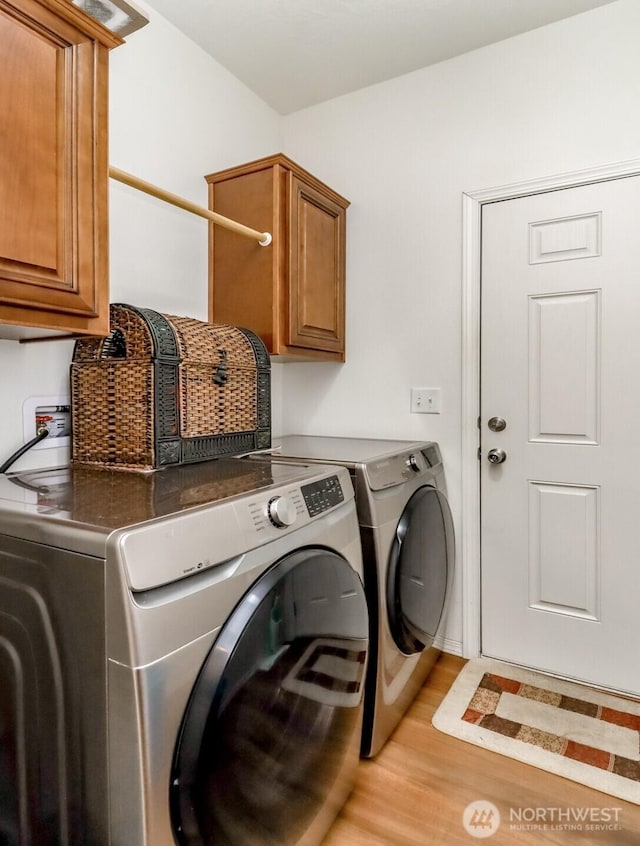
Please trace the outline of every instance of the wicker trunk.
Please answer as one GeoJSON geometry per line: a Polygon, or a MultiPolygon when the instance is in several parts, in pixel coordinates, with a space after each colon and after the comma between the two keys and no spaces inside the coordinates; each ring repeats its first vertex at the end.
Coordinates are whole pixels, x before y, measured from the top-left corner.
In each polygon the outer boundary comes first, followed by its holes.
{"type": "Polygon", "coordinates": [[[111,305],[109,337],[80,339],[76,342],[71,369],[72,435],[72,462],[132,470],[149,470],[268,448],[271,442],[270,359],[263,342],[252,332],[232,326],[208,324],[191,318],[174,316],[122,304],[111,305]]]}

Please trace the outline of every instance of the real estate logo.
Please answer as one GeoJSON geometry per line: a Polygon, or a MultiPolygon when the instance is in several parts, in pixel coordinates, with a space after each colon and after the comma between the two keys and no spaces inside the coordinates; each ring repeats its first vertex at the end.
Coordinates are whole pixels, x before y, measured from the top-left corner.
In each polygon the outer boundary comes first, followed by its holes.
{"type": "Polygon", "coordinates": [[[514,831],[585,831],[594,832],[621,831],[621,807],[589,807],[569,806],[565,808],[559,807],[531,807],[509,808],[509,830],[514,831]]]}
{"type": "Polygon", "coordinates": [[[492,836],[497,830],[500,825],[500,813],[497,807],[493,803],[483,800],[478,800],[467,805],[463,812],[463,825],[466,831],[472,836],[476,838],[486,838],[492,836]]]}

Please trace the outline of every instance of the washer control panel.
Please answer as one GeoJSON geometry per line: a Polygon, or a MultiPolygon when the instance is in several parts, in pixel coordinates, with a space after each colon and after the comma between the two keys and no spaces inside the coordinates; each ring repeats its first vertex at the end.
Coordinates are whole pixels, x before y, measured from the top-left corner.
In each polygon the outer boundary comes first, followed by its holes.
{"type": "Polygon", "coordinates": [[[338,474],[332,474],[302,485],[281,489],[267,500],[263,498],[250,501],[249,512],[254,529],[259,534],[273,537],[274,529],[282,531],[291,527],[299,528],[330,509],[345,502],[345,494],[338,474]]]}
{"type": "Polygon", "coordinates": [[[267,507],[267,515],[275,527],[282,528],[293,525],[297,518],[297,512],[295,504],[293,500],[286,496],[278,495],[269,500],[267,507]]]}
{"type": "MultiPolygon", "coordinates": [[[[336,473],[327,474],[325,467],[303,484],[301,480],[251,492],[247,495],[227,498],[209,507],[195,508],[159,521],[153,521],[112,534],[111,543],[127,572],[127,583],[134,592],[140,592],[181,579],[217,566],[230,565],[247,553],[288,533],[303,529],[324,513],[354,499],[347,470],[339,467],[336,473]]],[[[309,469],[294,467],[309,479],[309,469]]]]}
{"type": "Polygon", "coordinates": [[[337,476],[334,475],[318,481],[302,486],[301,491],[310,516],[314,517],[339,504],[344,501],[344,495],[341,484],[337,476]]]}

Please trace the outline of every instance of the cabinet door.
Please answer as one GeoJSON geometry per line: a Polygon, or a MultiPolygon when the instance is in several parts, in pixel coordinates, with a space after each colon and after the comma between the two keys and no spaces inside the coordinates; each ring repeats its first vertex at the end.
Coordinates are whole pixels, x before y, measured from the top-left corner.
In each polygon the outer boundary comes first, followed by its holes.
{"type": "Polygon", "coordinates": [[[0,0],[0,112],[2,119],[0,170],[0,323],[76,332],[105,333],[108,325],[107,158],[107,47],[81,26],[85,19],[71,4],[49,3],[47,7],[34,0],[0,0]]]}
{"type": "Polygon", "coordinates": [[[304,182],[294,174],[290,172],[290,193],[289,318],[288,345],[295,347],[335,352],[344,360],[345,244],[345,209],[304,182]]]}

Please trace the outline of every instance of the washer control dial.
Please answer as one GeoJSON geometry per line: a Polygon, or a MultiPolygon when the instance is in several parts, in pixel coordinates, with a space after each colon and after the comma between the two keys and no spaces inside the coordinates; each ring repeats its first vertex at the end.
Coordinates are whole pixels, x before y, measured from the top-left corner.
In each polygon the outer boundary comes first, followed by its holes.
{"type": "Polygon", "coordinates": [[[414,472],[420,472],[420,465],[417,458],[414,454],[410,454],[406,460],[406,464],[408,468],[414,472]]]}
{"type": "Polygon", "coordinates": [[[275,496],[269,502],[267,508],[267,513],[270,520],[276,527],[281,528],[290,526],[296,521],[297,513],[294,502],[289,498],[285,496],[275,496]]]}

